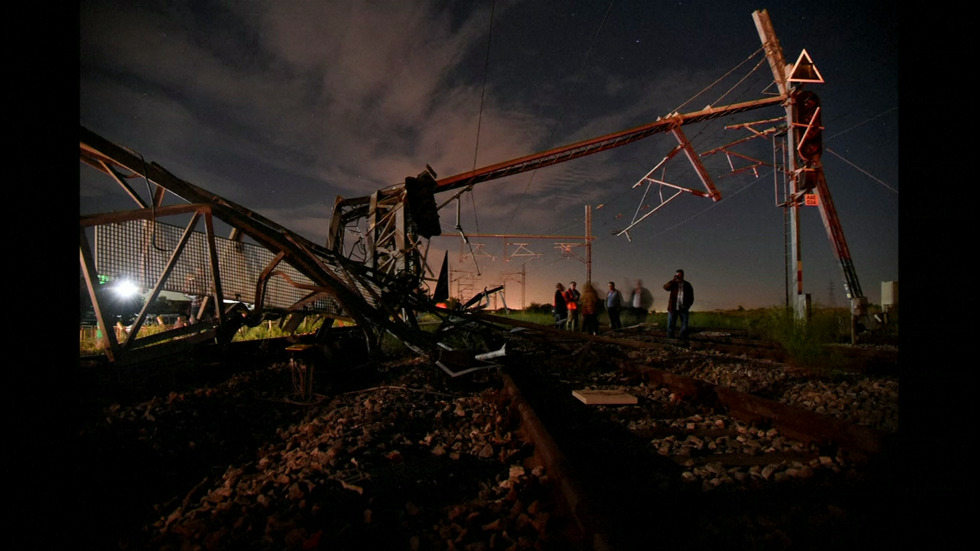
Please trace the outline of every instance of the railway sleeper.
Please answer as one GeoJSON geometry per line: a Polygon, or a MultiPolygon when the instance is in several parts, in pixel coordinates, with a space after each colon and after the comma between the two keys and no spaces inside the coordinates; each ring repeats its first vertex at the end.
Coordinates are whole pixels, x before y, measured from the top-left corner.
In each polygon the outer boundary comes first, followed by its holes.
{"type": "MultiPolygon", "coordinates": [[[[674,426],[598,434],[583,431],[578,439],[564,427],[560,438],[554,438],[521,397],[522,426],[535,425],[533,430],[521,429],[532,438],[535,452],[553,478],[568,512],[581,532],[580,540],[586,549],[607,550],[647,548],[655,542],[665,544],[719,544],[720,531],[747,530],[756,522],[791,530],[797,542],[812,536],[813,527],[783,517],[796,518],[797,510],[807,510],[803,518],[817,518],[821,522],[838,522],[824,519],[827,510],[859,516],[864,514],[862,505],[849,502],[849,492],[833,489],[848,478],[842,477],[840,448],[807,445],[784,438],[766,417],[746,431],[756,439],[773,438],[784,441],[791,451],[770,451],[762,444],[750,452],[720,453],[686,448],[686,452],[659,454],[651,440],[646,455],[625,439],[648,440],[654,433],[679,440],[722,438],[735,439],[747,430],[726,421],[726,428],[701,427],[697,424],[716,422],[723,416],[712,414],[673,419],[674,426]],[[615,456],[595,461],[596,452],[601,453],[615,456]]],[[[554,400],[553,395],[541,406],[562,409],[565,402],[590,411],[600,417],[637,406],[592,406],[554,400]]],[[[551,422],[557,418],[574,424],[581,420],[550,412],[551,422]]],[[[857,524],[849,519],[844,525],[848,531],[857,524]]],[[[867,499],[866,494],[858,493],[858,500],[867,499]]],[[[540,398],[540,387],[533,392],[540,398]]]]}

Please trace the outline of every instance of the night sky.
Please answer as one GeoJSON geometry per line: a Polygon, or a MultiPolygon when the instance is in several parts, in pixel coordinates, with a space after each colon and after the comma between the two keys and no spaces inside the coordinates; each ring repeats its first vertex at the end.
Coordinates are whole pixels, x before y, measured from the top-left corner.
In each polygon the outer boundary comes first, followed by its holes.
{"type": "MultiPolygon", "coordinates": [[[[845,1],[714,2],[604,1],[395,2],[103,1],[80,3],[80,123],[114,143],[131,148],[180,177],[256,211],[317,243],[324,243],[335,198],[365,196],[420,173],[428,164],[442,177],[652,122],[659,116],[768,97],[772,78],[751,13],[767,8],[786,58],[792,63],[805,48],[826,82],[805,86],[820,95],[823,112],[825,173],[863,291],[871,303],[880,303],[881,281],[899,281],[899,156],[898,13],[886,3],[845,1]]],[[[656,311],[664,310],[663,284],[681,267],[696,289],[695,310],[782,306],[786,294],[783,209],[777,208],[772,167],[734,175],[722,154],[703,159],[723,199],[716,203],[686,193],[631,229],[631,240],[612,234],[660,202],[660,188],[632,187],[677,144],[665,133],[603,153],[475,186],[460,198],[460,226],[466,234],[585,235],[585,206],[592,208],[592,275],[601,291],[610,279],[626,290],[639,278],[654,291],[656,311]]],[[[549,303],[555,282],[586,279],[585,247],[563,254],[553,238],[472,239],[478,255],[469,257],[457,231],[455,202],[441,211],[443,236],[432,239],[433,257],[448,249],[453,273],[475,289],[505,283],[507,306],[520,307],[522,265],[527,275],[526,302],[549,303]]],[[[803,287],[817,305],[846,306],[842,274],[816,207],[802,211],[803,287]]],[[[777,106],[683,128],[699,153],[745,138],[749,133],[724,126],[786,116],[777,106]]],[[[80,209],[82,214],[132,208],[106,176],[80,164],[80,209]]],[[[702,190],[684,157],[675,158],[657,178],[702,190]]],[[[768,163],[774,154],[768,141],[754,140],[736,151],[768,163]]]]}

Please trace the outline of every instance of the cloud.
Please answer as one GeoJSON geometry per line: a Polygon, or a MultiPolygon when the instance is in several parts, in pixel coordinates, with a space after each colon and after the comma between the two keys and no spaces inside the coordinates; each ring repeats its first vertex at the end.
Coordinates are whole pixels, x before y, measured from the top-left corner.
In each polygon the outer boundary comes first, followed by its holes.
{"type": "MultiPolygon", "coordinates": [[[[179,176],[268,217],[320,243],[336,196],[360,198],[433,166],[440,178],[645,124],[676,109],[697,110],[708,104],[760,98],[772,76],[766,64],[739,87],[728,82],[696,95],[760,47],[748,3],[734,2],[710,11],[688,4],[621,4],[571,3],[511,2],[495,4],[491,34],[489,3],[401,1],[298,2],[247,0],[87,1],[80,4],[80,122],[111,141],[139,152],[179,176]]],[[[603,153],[478,186],[460,200],[462,224],[468,232],[577,234],[583,231],[584,205],[593,205],[594,234],[602,233],[611,264],[648,258],[608,231],[625,225],[639,205],[644,190],[631,187],[677,143],[668,134],[603,153]]],[[[771,13],[788,58],[806,46],[828,79],[823,98],[834,146],[856,165],[874,167],[868,171],[897,188],[897,86],[889,41],[861,9],[842,21],[842,2],[808,6],[823,26],[832,19],[850,46],[829,45],[813,24],[777,8],[771,13]],[[858,125],[893,107],[887,126],[858,125]]],[[[678,201],[633,232],[636,242],[666,258],[695,254],[678,246],[705,232],[698,244],[725,265],[731,251],[714,249],[709,221],[743,205],[728,199],[751,178],[726,178],[727,162],[721,155],[704,159],[726,199],[707,213],[704,200],[678,201]]],[[[891,228],[896,217],[871,217],[882,204],[894,211],[897,200],[881,201],[876,192],[893,193],[882,185],[842,185],[836,172],[831,183],[849,237],[887,233],[880,231],[850,233],[850,220],[886,220],[891,228]],[[857,204],[867,212],[846,211],[857,204]]],[[[684,131],[700,152],[745,136],[717,124],[685,127],[684,131]]],[[[83,213],[109,208],[104,187],[83,188],[93,170],[82,167],[80,197],[83,213]]],[[[678,159],[667,175],[697,189],[685,160],[678,159]]],[[[455,204],[442,211],[443,228],[455,229],[455,204]]],[[[898,248],[856,241],[854,251],[898,248]]],[[[746,214],[727,231],[735,231],[752,217],[746,214]]],[[[827,157],[828,168],[844,164],[827,157]]]]}

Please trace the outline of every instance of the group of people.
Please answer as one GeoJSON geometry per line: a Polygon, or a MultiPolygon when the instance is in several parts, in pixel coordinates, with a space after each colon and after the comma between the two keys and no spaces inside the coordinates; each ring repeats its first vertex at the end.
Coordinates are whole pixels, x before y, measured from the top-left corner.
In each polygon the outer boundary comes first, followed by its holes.
{"type": "Polygon", "coordinates": [[[577,282],[571,281],[567,290],[561,282],[556,284],[553,306],[553,312],[555,319],[555,327],[560,329],[575,330],[579,328],[580,309],[582,310],[583,324],[583,331],[587,315],[595,312],[594,289],[588,281],[586,285],[586,295],[584,299],[582,293],[576,288],[577,282]]]}
{"type": "MultiPolygon", "coordinates": [[[[556,283],[553,307],[556,328],[577,331],[581,320],[581,330],[593,335],[598,334],[599,294],[591,282],[587,282],[582,293],[577,288],[577,282],[571,281],[567,289],[561,282],[556,283]]],[[[622,293],[616,287],[614,282],[609,282],[604,304],[610,320],[610,327],[615,330],[622,327],[621,314],[625,309],[632,314],[638,323],[643,323],[653,304],[653,294],[638,279],[629,302],[625,301],[622,293]]],[[[667,309],[668,315],[667,336],[673,338],[678,321],[680,322],[679,338],[686,338],[688,334],[690,309],[694,301],[693,286],[684,279],[684,270],[677,270],[673,278],[662,287],[669,293],[667,309]]]]}
{"type": "Polygon", "coordinates": [[[586,282],[584,290],[580,292],[577,288],[577,282],[571,281],[567,290],[561,282],[556,284],[553,308],[556,328],[574,331],[579,330],[581,321],[581,330],[594,335],[598,334],[598,325],[599,301],[598,292],[590,282],[586,282]]]}

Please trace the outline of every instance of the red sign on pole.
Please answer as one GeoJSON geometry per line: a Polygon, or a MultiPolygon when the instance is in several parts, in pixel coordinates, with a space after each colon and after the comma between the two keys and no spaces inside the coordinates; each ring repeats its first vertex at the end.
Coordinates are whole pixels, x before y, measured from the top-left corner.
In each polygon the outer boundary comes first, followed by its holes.
{"type": "Polygon", "coordinates": [[[819,200],[817,194],[805,194],[804,198],[805,200],[805,206],[819,206],[819,200]]]}

